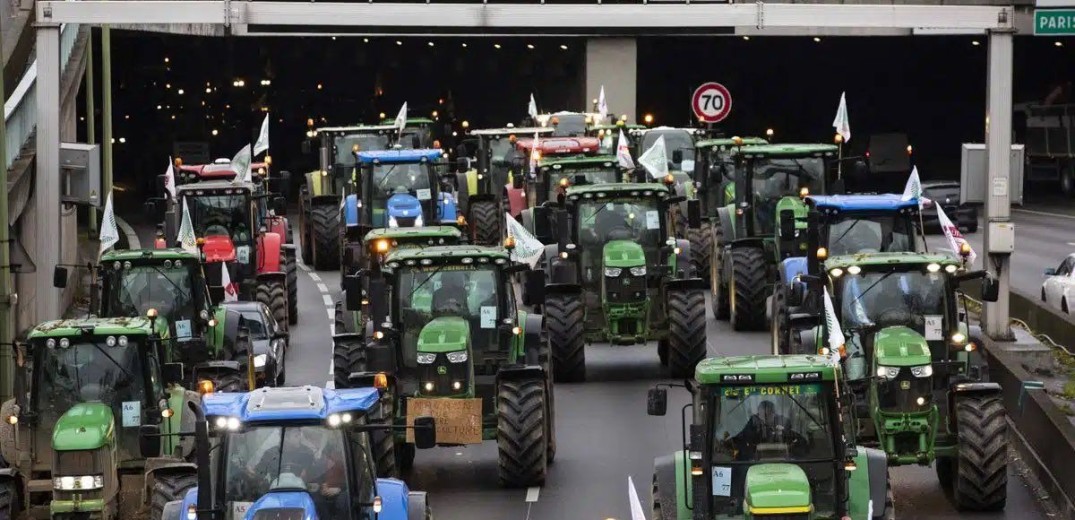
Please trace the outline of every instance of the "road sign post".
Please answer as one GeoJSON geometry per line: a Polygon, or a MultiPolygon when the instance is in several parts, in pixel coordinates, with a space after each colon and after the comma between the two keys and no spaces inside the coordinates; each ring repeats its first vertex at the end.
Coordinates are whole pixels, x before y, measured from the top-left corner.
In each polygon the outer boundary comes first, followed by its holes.
{"type": "Polygon", "coordinates": [[[706,123],[717,123],[723,120],[729,115],[732,105],[732,98],[729,90],[720,83],[712,82],[707,82],[698,87],[692,95],[692,110],[699,121],[706,123]]]}

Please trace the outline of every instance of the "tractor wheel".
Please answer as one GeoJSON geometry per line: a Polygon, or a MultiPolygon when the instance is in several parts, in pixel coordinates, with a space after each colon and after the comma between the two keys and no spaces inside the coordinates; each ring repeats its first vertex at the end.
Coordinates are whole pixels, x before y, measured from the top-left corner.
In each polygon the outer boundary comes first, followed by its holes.
{"type": "Polygon", "coordinates": [[[332,205],[319,205],[311,208],[311,237],[313,241],[313,260],[314,268],[318,270],[334,270],[339,268],[340,251],[339,232],[339,212],[337,207],[332,205]]]}
{"type": "Polygon", "coordinates": [[[687,229],[687,234],[691,247],[690,261],[694,268],[694,272],[702,279],[709,281],[710,275],[710,259],[712,255],[713,245],[713,232],[711,224],[706,220],[699,229],[687,229]]]}
{"type": "Polygon", "coordinates": [[[298,299],[297,294],[298,282],[298,270],[296,258],[296,253],[293,249],[285,250],[285,268],[287,288],[287,294],[288,324],[293,325],[297,324],[298,318],[298,299]]]}
{"type": "MultiPolygon", "coordinates": [[[[396,449],[394,433],[391,429],[378,429],[370,432],[371,450],[375,460],[378,478],[398,478],[399,472],[397,464],[398,456],[396,449]]],[[[393,403],[389,401],[384,405],[383,409],[386,416],[385,420],[390,424],[395,415],[393,403]]]]}
{"type": "Polygon", "coordinates": [[[344,309],[344,301],[346,297],[346,292],[343,292],[339,300],[336,301],[334,307],[334,334],[351,333],[359,332],[357,325],[355,323],[353,312],[344,309]]]}
{"type": "Polygon", "coordinates": [[[724,275],[723,232],[723,227],[718,221],[713,227],[712,250],[710,257],[710,281],[713,310],[716,320],[728,320],[730,316],[730,305],[728,281],[724,275]]]}
{"type": "Polygon", "coordinates": [[[346,340],[337,340],[334,345],[333,350],[333,370],[335,389],[341,389],[348,388],[348,379],[350,374],[354,372],[360,372],[366,370],[366,359],[365,346],[361,343],[354,340],[348,339],[346,340]]]}
{"type": "Polygon", "coordinates": [[[545,324],[553,359],[553,373],[555,382],[581,382],[585,380],[585,344],[583,336],[584,309],[581,299],[576,295],[550,295],[545,299],[544,316],[545,324]]]}
{"type": "Polygon", "coordinates": [[[0,408],[0,458],[10,464],[13,461],[17,461],[17,449],[15,441],[15,426],[8,423],[8,419],[13,413],[16,399],[12,398],[4,402],[0,408]]]}
{"type": "Polygon", "coordinates": [[[791,354],[790,349],[790,331],[788,328],[788,311],[786,303],[786,295],[787,287],[781,283],[777,283],[771,301],[771,321],[770,325],[771,331],[773,355],[784,355],[791,354]]]}
{"type": "Polygon", "coordinates": [[[161,519],[165,505],[170,501],[182,501],[188,490],[198,485],[197,474],[184,472],[182,473],[165,473],[154,476],[154,480],[150,503],[151,513],[149,519],[161,519]]]}
{"type": "Polygon", "coordinates": [[[1006,495],[1008,454],[1006,414],[1000,395],[969,395],[956,398],[956,414],[958,437],[958,455],[952,462],[955,475],[953,498],[958,511],[1000,511],[1006,506],[1006,495]]]}
{"type": "Polygon", "coordinates": [[[308,265],[313,264],[313,243],[310,231],[310,222],[309,207],[305,202],[309,200],[308,189],[304,185],[300,191],[299,217],[300,255],[303,262],[308,265]]]}
{"type": "Polygon", "coordinates": [[[288,328],[288,311],[287,292],[284,286],[284,281],[278,280],[264,280],[256,286],[256,301],[263,303],[267,306],[278,325],[286,331],[288,328]]]}
{"type": "Polygon", "coordinates": [[[497,402],[497,432],[499,481],[505,486],[516,488],[544,485],[547,466],[547,439],[545,382],[539,378],[500,381],[497,402]]]}
{"type": "Polygon", "coordinates": [[[214,391],[217,393],[241,393],[249,391],[247,378],[245,373],[227,372],[214,381],[214,391]]]}
{"type": "Polygon", "coordinates": [[[652,511],[651,518],[654,520],[664,520],[663,508],[659,500],[659,489],[657,477],[655,474],[652,481],[652,511]]]}
{"type": "Polygon", "coordinates": [[[18,504],[18,492],[13,481],[9,481],[11,480],[0,483],[0,520],[14,520],[19,513],[18,504]]]}
{"type": "Polygon", "coordinates": [[[472,239],[476,245],[496,245],[500,242],[501,215],[496,201],[490,200],[480,200],[478,201],[471,201],[467,220],[472,230],[472,239]]]}
{"type": "Polygon", "coordinates": [[[763,250],[756,248],[741,248],[731,250],[732,274],[729,286],[729,296],[731,300],[731,320],[735,331],[763,330],[765,322],[765,293],[767,264],[763,250]]]}
{"type": "Polygon", "coordinates": [[[706,355],[706,314],[704,293],[700,290],[669,291],[666,311],[669,321],[668,361],[673,378],[688,378],[693,375],[695,367],[706,355]]]}

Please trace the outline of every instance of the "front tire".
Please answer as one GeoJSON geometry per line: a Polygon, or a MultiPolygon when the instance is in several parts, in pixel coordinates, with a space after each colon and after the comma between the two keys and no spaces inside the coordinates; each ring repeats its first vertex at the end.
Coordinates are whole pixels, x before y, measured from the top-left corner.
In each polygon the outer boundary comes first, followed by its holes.
{"type": "Polygon", "coordinates": [[[763,250],[751,247],[745,247],[731,250],[732,274],[729,294],[732,299],[731,306],[731,320],[735,331],[747,331],[764,330],[765,322],[765,294],[767,265],[763,250]]]}
{"type": "Polygon", "coordinates": [[[348,388],[348,380],[351,373],[365,371],[366,369],[366,355],[364,345],[352,339],[336,340],[333,347],[333,368],[334,384],[336,389],[343,389],[348,388]]]}
{"type": "Polygon", "coordinates": [[[953,498],[958,511],[998,511],[1004,509],[1006,502],[1007,472],[1008,454],[1006,413],[1000,395],[970,395],[957,397],[956,412],[958,435],[958,455],[952,462],[955,475],[953,498]]]}
{"type": "Polygon", "coordinates": [[[318,270],[335,270],[339,268],[340,254],[339,229],[339,212],[337,206],[329,205],[316,205],[311,208],[311,233],[313,241],[313,258],[314,268],[318,270]]]}
{"type": "Polygon", "coordinates": [[[151,512],[150,519],[162,519],[165,505],[172,501],[182,501],[188,490],[198,485],[197,474],[184,472],[182,473],[168,473],[155,475],[150,504],[151,512]]]}
{"type": "Polygon", "coordinates": [[[547,440],[545,381],[538,379],[528,379],[512,380],[500,381],[497,402],[497,417],[498,472],[501,485],[514,488],[538,486],[544,484],[547,468],[547,440]]]}
{"type": "Polygon", "coordinates": [[[298,321],[298,301],[297,303],[298,271],[296,253],[294,249],[289,249],[284,251],[285,259],[284,263],[286,276],[287,290],[288,325],[296,325],[298,321]]]}
{"type": "Polygon", "coordinates": [[[701,290],[688,290],[668,292],[667,314],[669,319],[668,362],[672,377],[677,378],[688,378],[693,375],[695,367],[706,355],[706,320],[704,294],[701,290]]]}
{"type": "Polygon", "coordinates": [[[283,280],[262,280],[257,284],[255,299],[259,302],[263,303],[269,308],[272,315],[279,326],[286,331],[289,327],[287,293],[283,280]]]}
{"type": "Polygon", "coordinates": [[[687,229],[687,237],[691,245],[690,258],[695,273],[708,282],[711,275],[710,263],[713,249],[713,232],[712,225],[709,221],[704,221],[699,229],[687,229]]]}
{"type": "Polygon", "coordinates": [[[499,244],[501,234],[500,229],[502,221],[497,203],[492,200],[472,200],[470,203],[468,221],[472,231],[472,240],[478,245],[495,245],[499,244]]]}
{"type": "Polygon", "coordinates": [[[581,382],[585,380],[585,344],[583,335],[584,329],[584,311],[581,299],[576,295],[557,295],[548,295],[545,301],[544,312],[544,319],[553,361],[552,365],[555,382],[581,382]]]}
{"type": "Polygon", "coordinates": [[[727,212],[722,209],[718,211],[718,220],[713,227],[713,245],[710,257],[710,279],[713,310],[716,320],[728,320],[730,316],[730,303],[728,281],[725,276],[723,242],[724,244],[724,230],[721,217],[726,216],[727,212]]]}
{"type": "Polygon", "coordinates": [[[770,326],[771,330],[773,355],[785,355],[790,354],[790,338],[791,332],[788,328],[788,311],[786,303],[786,296],[787,288],[783,283],[778,283],[774,289],[771,301],[771,321],[770,326]]]}

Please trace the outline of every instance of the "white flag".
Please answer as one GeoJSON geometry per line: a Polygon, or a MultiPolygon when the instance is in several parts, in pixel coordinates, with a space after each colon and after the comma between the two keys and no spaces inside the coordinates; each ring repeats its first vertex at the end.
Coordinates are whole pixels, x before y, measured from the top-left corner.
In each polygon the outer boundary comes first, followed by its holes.
{"type": "Polygon", "coordinates": [[[165,188],[168,192],[173,200],[176,198],[175,185],[175,180],[174,163],[173,159],[169,157],[168,167],[164,176],[164,182],[165,188]]]}
{"type": "Polygon", "coordinates": [[[841,358],[840,350],[845,344],[846,340],[835,311],[834,306],[826,287],[824,287],[823,291],[825,318],[827,332],[826,343],[830,353],[830,359],[833,365],[838,365],[841,358]]]}
{"type": "Polygon", "coordinates": [[[626,169],[632,169],[636,167],[630,153],[629,142],[622,128],[619,133],[619,137],[618,139],[616,153],[619,165],[626,169]]]}
{"type": "Polygon", "coordinates": [[[842,136],[844,142],[850,142],[851,134],[849,123],[848,113],[845,96],[846,92],[842,92],[836,115],[833,122],[833,126],[837,132],[842,136]]]}
{"type": "Polygon", "coordinates": [[[400,132],[405,128],[407,119],[407,102],[404,102],[400,110],[395,119],[394,124],[400,132]]]}
{"type": "Polygon", "coordinates": [[[230,277],[227,262],[222,262],[221,273],[221,277],[225,302],[238,301],[238,296],[236,284],[232,283],[230,277]]]}
{"type": "Polygon", "coordinates": [[[512,254],[516,259],[529,264],[532,268],[536,266],[545,249],[544,245],[530,233],[527,229],[508,213],[505,213],[507,228],[507,234],[515,238],[515,248],[512,254]]]}
{"type": "Polygon", "coordinates": [[[531,92],[528,108],[528,113],[530,117],[534,119],[536,125],[536,120],[538,116],[538,111],[535,99],[533,94],[531,92]]]}
{"type": "Polygon", "coordinates": [[[231,169],[236,173],[232,183],[245,182],[251,182],[251,148],[248,143],[235,155],[230,164],[231,169]]]}
{"type": "MultiPolygon", "coordinates": [[[[631,476],[628,477],[629,491],[629,496],[631,512],[631,520],[646,520],[644,512],[634,484],[631,476]]],[[[652,519],[655,520],[662,520],[660,519],[652,519]]]]}
{"type": "Polygon", "coordinates": [[[193,227],[186,198],[183,198],[183,212],[181,224],[178,233],[177,240],[185,251],[195,254],[198,254],[197,241],[193,227]]]}
{"type": "Polygon", "coordinates": [[[114,246],[119,240],[119,234],[113,206],[112,192],[110,191],[106,200],[99,236],[100,247],[99,254],[102,254],[110,248],[114,246]]]}
{"type": "Polygon", "coordinates": [[[669,173],[667,154],[664,136],[660,136],[654,144],[643,154],[639,158],[638,163],[645,167],[655,179],[660,179],[669,173]]]}
{"type": "Polygon", "coordinates": [[[970,252],[967,258],[967,266],[973,265],[977,255],[969,243],[962,235],[958,228],[949,218],[944,211],[940,204],[935,204],[939,223],[953,252],[958,256],[963,243],[966,244],[970,252]]]}
{"type": "Polygon", "coordinates": [[[259,136],[253,148],[253,155],[257,157],[260,153],[269,149],[269,116],[267,113],[261,126],[259,136]]]}
{"type": "Polygon", "coordinates": [[[929,199],[924,196],[920,177],[916,167],[914,167],[905,185],[904,191],[902,196],[902,200],[907,201],[917,199],[919,202],[919,208],[924,207],[924,203],[929,202],[929,199]]]}
{"type": "Polygon", "coordinates": [[[598,110],[600,114],[601,118],[601,122],[605,122],[604,121],[608,114],[608,109],[603,85],[602,84],[600,91],[598,103],[598,110]]]}

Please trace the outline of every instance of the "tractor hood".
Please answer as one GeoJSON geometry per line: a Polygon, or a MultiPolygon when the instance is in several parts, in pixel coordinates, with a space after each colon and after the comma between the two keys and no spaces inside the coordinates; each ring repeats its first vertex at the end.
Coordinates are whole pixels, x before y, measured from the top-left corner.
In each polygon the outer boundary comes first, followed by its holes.
{"type": "Polygon", "coordinates": [[[792,210],[796,220],[795,229],[805,229],[807,225],[806,220],[808,209],[805,203],[797,196],[787,196],[782,198],[777,202],[776,209],[776,221],[778,227],[781,212],[785,210],[792,210]]]}
{"type": "Polygon", "coordinates": [[[204,244],[202,248],[206,262],[229,262],[236,260],[236,250],[234,244],[229,236],[225,235],[209,235],[204,238],[204,244]]]}
{"type": "Polygon", "coordinates": [[[111,408],[104,404],[95,402],[93,403],[80,403],[73,406],[58,419],[54,427],[52,438],[52,448],[57,451],[83,451],[100,449],[113,439],[114,431],[114,417],[111,408]]]}
{"type": "Polygon", "coordinates": [[[772,515],[789,515],[809,513],[812,508],[809,479],[801,467],[795,464],[779,463],[766,463],[752,466],[748,469],[745,481],[746,496],[745,504],[752,516],[757,517],[772,515]]]}
{"type": "Polygon", "coordinates": [[[877,365],[899,367],[925,365],[931,363],[931,354],[928,343],[921,334],[905,326],[895,326],[884,328],[876,333],[874,340],[874,349],[877,365]]]}
{"type": "Polygon", "coordinates": [[[307,491],[271,491],[256,500],[247,510],[246,518],[261,518],[263,514],[265,518],[277,518],[289,520],[319,520],[315,504],[307,491]]]}
{"type": "MultiPolygon", "coordinates": [[[[408,194],[395,194],[388,199],[387,204],[387,215],[389,218],[402,219],[408,219],[421,218],[422,214],[422,208],[420,202],[415,196],[408,194]]],[[[416,223],[415,225],[421,225],[416,223]]]]}
{"type": "Polygon", "coordinates": [[[417,346],[417,351],[423,353],[446,353],[466,350],[469,340],[469,324],[464,318],[453,316],[435,318],[424,326],[419,335],[417,346]]]}
{"type": "Polygon", "coordinates": [[[605,267],[614,267],[625,268],[641,266],[645,265],[646,260],[643,248],[635,242],[628,240],[612,240],[604,245],[602,258],[605,267]]]}

